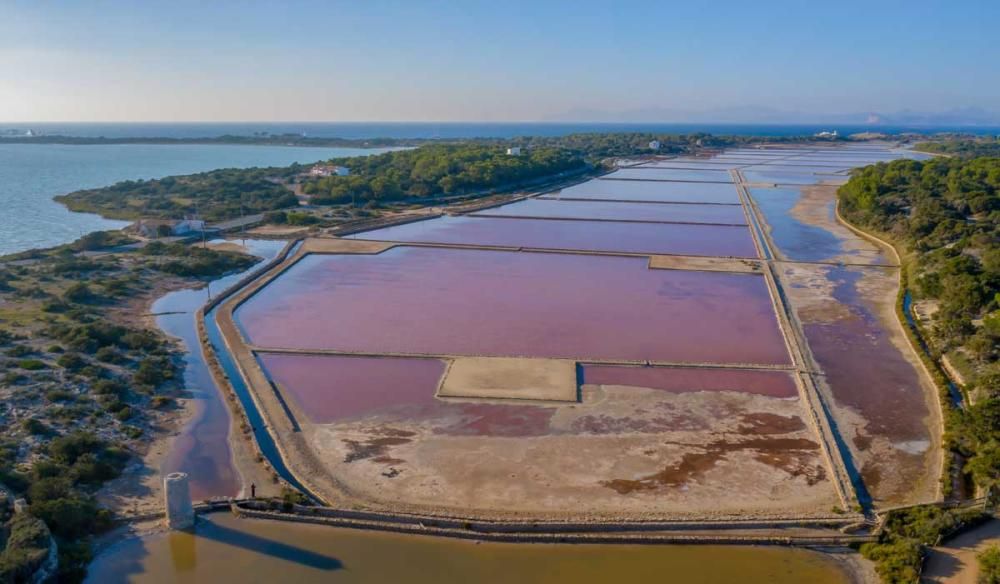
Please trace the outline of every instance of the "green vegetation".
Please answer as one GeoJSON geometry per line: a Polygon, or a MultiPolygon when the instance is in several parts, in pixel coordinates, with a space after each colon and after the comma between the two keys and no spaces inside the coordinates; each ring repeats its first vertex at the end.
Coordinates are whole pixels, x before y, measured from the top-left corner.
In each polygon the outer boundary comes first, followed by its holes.
{"type": "Polygon", "coordinates": [[[977,559],[979,571],[978,580],[978,584],[1000,584],[1000,546],[992,545],[977,554],[977,559]]]}
{"type": "Polygon", "coordinates": [[[916,301],[937,306],[926,339],[934,358],[949,352],[962,354],[975,373],[970,390],[976,392],[976,402],[961,410],[947,411],[945,445],[967,461],[962,471],[982,488],[995,488],[1000,476],[1000,299],[1000,158],[946,159],[925,161],[898,161],[870,166],[855,172],[849,182],[839,191],[842,214],[850,221],[888,236],[902,252],[908,288],[916,301]]]}
{"type": "Polygon", "coordinates": [[[577,154],[566,149],[540,148],[527,150],[520,156],[508,156],[502,146],[464,145],[435,145],[409,150],[391,152],[375,156],[334,159],[329,163],[350,168],[350,175],[326,177],[305,182],[303,192],[313,195],[313,204],[334,204],[352,201],[352,196],[357,202],[395,200],[407,197],[422,198],[508,188],[533,180],[567,171],[585,169],[584,160],[577,154]]]}
{"type": "Polygon", "coordinates": [[[946,154],[964,158],[988,156],[1000,156],[1000,138],[988,137],[924,142],[915,146],[916,150],[927,152],[946,154]]]}
{"type": "MultiPolygon", "coordinates": [[[[157,329],[138,324],[154,293],[160,294],[164,285],[179,287],[248,267],[255,261],[246,255],[182,245],[154,243],[138,251],[109,251],[121,241],[115,233],[54,248],[0,258],[0,267],[9,286],[0,293],[0,417],[0,482],[28,500],[30,516],[43,520],[60,545],[60,581],[79,581],[88,562],[90,539],[110,526],[111,514],[99,506],[94,494],[103,483],[118,476],[150,426],[182,390],[177,369],[182,356],[157,329]],[[81,249],[109,252],[96,257],[85,257],[81,249]]],[[[0,569],[18,572],[37,554],[10,549],[11,563],[0,556],[0,569]]]]}
{"type": "MultiPolygon", "coordinates": [[[[30,582],[33,575],[44,562],[49,553],[50,543],[50,532],[44,522],[30,514],[22,513],[15,515],[0,526],[0,539],[4,544],[0,556],[0,582],[30,582]]],[[[5,508],[2,514],[6,515],[10,512],[5,508]]]]}
{"type": "Polygon", "coordinates": [[[225,169],[190,175],[151,180],[126,181],[102,188],[78,191],[55,198],[73,211],[97,213],[110,218],[122,219],[153,218],[179,218],[196,215],[208,221],[216,221],[238,217],[242,213],[253,214],[297,205],[297,199],[292,192],[274,179],[295,174],[303,170],[297,165],[283,168],[225,169]]]}
{"type": "Polygon", "coordinates": [[[927,546],[935,545],[942,539],[956,533],[960,530],[977,524],[989,518],[988,514],[978,509],[944,509],[928,505],[888,512],[879,542],[863,544],[860,550],[863,556],[875,563],[879,577],[887,584],[911,584],[917,582],[920,568],[927,546]]]}

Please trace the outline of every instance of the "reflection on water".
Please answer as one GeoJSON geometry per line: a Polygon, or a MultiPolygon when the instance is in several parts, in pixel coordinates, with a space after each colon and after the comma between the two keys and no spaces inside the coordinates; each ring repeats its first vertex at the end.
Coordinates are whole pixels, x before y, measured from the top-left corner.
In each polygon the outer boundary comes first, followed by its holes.
{"type": "MultiPolygon", "coordinates": [[[[154,303],[153,312],[158,313],[157,324],[164,332],[180,340],[185,350],[184,384],[196,406],[196,413],[176,439],[161,469],[162,474],[178,471],[187,472],[191,479],[190,485],[192,498],[199,500],[216,496],[233,496],[239,489],[239,481],[231,463],[228,443],[229,421],[228,407],[211,377],[201,350],[196,328],[195,313],[209,299],[209,293],[218,294],[238,281],[246,271],[213,281],[207,288],[179,290],[163,296],[154,303]]],[[[271,259],[285,246],[283,241],[245,240],[248,252],[264,259],[271,259]]]]}
{"type": "Polygon", "coordinates": [[[405,582],[409,584],[456,582],[497,583],[570,582],[574,583],[661,581],[692,583],[790,583],[841,584],[850,580],[830,557],[806,550],[772,547],[728,546],[664,546],[497,544],[342,529],[323,526],[241,519],[221,513],[200,520],[195,534],[171,533],[127,540],[109,549],[92,563],[87,583],[143,582],[154,583],[193,582],[327,582],[362,583],[405,582]]]}
{"type": "Polygon", "coordinates": [[[836,235],[825,229],[805,223],[796,218],[792,211],[802,197],[802,191],[798,188],[752,188],[750,193],[770,227],[770,235],[778,249],[785,258],[800,261],[831,261],[844,252],[842,242],[836,235]]]}

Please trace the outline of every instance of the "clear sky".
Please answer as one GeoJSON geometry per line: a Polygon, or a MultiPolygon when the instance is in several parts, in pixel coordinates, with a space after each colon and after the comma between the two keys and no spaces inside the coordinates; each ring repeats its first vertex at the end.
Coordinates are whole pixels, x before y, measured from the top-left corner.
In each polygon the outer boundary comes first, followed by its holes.
{"type": "Polygon", "coordinates": [[[750,107],[811,114],[901,110],[940,111],[964,106],[1000,110],[1000,0],[905,1],[874,0],[726,1],[509,1],[266,1],[178,0],[88,1],[0,0],[0,121],[517,121],[596,118],[606,114],[674,120],[688,112],[750,107]]]}

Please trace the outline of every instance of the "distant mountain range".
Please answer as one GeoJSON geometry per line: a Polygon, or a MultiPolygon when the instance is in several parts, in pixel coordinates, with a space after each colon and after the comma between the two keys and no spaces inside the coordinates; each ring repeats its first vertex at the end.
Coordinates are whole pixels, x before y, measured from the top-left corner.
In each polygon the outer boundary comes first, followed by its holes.
{"type": "Polygon", "coordinates": [[[619,123],[640,122],[685,123],[804,124],[838,124],[887,126],[1000,126],[1000,112],[976,107],[962,107],[939,112],[920,112],[907,109],[893,113],[871,112],[858,113],[824,114],[796,112],[761,106],[738,106],[699,111],[654,107],[617,111],[586,109],[575,109],[549,117],[544,121],[559,122],[579,121],[619,123]]]}

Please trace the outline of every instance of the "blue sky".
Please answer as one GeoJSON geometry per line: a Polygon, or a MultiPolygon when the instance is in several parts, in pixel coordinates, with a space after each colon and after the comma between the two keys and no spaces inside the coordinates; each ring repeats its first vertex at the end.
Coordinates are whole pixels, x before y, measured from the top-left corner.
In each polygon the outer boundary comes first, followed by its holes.
{"type": "Polygon", "coordinates": [[[469,120],[499,121],[634,117],[671,121],[698,112],[756,111],[763,108],[806,115],[905,110],[938,111],[965,106],[1000,110],[1000,1],[984,1],[690,2],[533,1],[363,2],[87,1],[73,2],[0,0],[0,121],[314,121],[469,120]]]}

